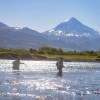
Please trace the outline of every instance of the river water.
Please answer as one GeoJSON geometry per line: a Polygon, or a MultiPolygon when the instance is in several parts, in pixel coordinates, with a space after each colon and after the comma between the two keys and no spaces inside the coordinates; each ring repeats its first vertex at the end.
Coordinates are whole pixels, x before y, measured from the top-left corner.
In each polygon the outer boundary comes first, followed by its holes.
{"type": "Polygon", "coordinates": [[[22,63],[25,63],[20,65],[20,70],[17,71],[12,69],[12,64],[13,60],[0,60],[0,100],[100,100],[100,63],[88,62],[64,62],[65,69],[64,67],[63,72],[63,73],[62,77],[57,76],[56,62],[54,61],[33,61],[21,60],[22,63]]]}

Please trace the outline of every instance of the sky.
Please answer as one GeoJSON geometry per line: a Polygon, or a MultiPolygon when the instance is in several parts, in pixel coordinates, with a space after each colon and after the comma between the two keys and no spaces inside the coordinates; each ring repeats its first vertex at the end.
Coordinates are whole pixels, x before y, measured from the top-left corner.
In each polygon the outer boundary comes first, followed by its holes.
{"type": "Polygon", "coordinates": [[[75,17],[76,18],[84,24],[93,28],[97,30],[98,31],[100,31],[100,0],[0,0],[0,22],[2,22],[8,25],[8,26],[15,27],[28,27],[39,32],[43,32],[47,30],[55,27],[62,22],[63,22],[71,18],[71,17],[75,17]]]}

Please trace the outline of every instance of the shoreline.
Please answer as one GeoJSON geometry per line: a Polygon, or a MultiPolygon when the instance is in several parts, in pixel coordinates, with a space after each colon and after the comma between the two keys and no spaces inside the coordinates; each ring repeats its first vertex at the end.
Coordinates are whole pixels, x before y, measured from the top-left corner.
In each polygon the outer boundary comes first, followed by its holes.
{"type": "MultiPolygon", "coordinates": [[[[1,56],[0,54],[0,59],[13,60],[18,59],[16,58],[20,57],[20,60],[30,60],[39,61],[43,60],[50,61],[58,61],[59,59],[59,57],[53,57],[49,58],[51,57],[47,57],[44,55],[45,56],[41,55],[33,55],[35,56],[29,55],[20,55],[20,56],[17,54],[2,54],[1,56]]],[[[71,58],[67,57],[66,58],[64,57],[63,56],[62,54],[63,59],[64,58],[64,62],[100,62],[100,59],[96,59],[95,57],[95,59],[89,58],[79,58],[77,57],[73,58],[69,57],[71,58]]]]}
{"type": "MultiPolygon", "coordinates": [[[[81,59],[77,58],[79,59],[73,58],[75,59],[71,58],[70,59],[68,58],[64,58],[64,62],[96,62],[100,63],[100,61],[98,61],[94,59],[81,59]]],[[[32,61],[30,60],[37,61],[58,61],[60,59],[58,58],[49,58],[45,59],[35,58],[30,59],[29,57],[28,59],[26,58],[24,59],[19,59],[22,60],[27,60],[32,61]]],[[[0,60],[15,60],[17,59],[4,58],[0,58],[0,60]]]]}

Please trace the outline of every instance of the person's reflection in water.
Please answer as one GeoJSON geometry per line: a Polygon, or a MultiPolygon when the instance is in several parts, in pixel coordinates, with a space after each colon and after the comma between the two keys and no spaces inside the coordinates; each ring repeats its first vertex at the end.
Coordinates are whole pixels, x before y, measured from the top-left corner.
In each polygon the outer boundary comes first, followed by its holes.
{"type": "Polygon", "coordinates": [[[20,76],[20,72],[18,72],[20,71],[16,72],[14,70],[12,78],[13,76],[14,78],[13,77],[12,88],[12,94],[13,92],[12,100],[21,100],[21,99],[20,95],[19,95],[21,91],[20,86],[18,83],[19,78],[20,76]]]}
{"type": "Polygon", "coordinates": [[[57,76],[61,77],[62,75],[62,68],[64,67],[63,64],[63,59],[62,56],[59,60],[59,62],[58,60],[56,64],[57,68],[58,72],[57,71],[57,76]]]}
{"type": "Polygon", "coordinates": [[[57,76],[60,77],[62,77],[62,73],[58,72],[57,71],[57,76]]]}

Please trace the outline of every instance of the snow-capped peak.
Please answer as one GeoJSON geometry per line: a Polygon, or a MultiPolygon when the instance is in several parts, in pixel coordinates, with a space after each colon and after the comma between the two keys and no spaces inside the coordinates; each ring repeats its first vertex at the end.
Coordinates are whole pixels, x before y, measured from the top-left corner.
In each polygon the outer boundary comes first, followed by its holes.
{"type": "Polygon", "coordinates": [[[43,33],[45,34],[58,36],[71,37],[94,37],[92,38],[97,37],[99,36],[100,38],[100,36],[99,32],[98,32],[91,28],[83,24],[75,18],[73,16],[72,18],[65,22],[63,22],[56,26],[56,27],[45,32],[43,33]]]}
{"type": "Polygon", "coordinates": [[[19,30],[23,28],[24,27],[13,27],[17,30],[19,30]]]}

